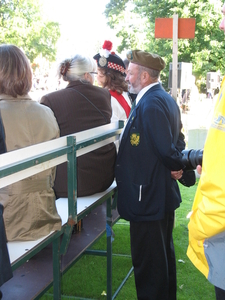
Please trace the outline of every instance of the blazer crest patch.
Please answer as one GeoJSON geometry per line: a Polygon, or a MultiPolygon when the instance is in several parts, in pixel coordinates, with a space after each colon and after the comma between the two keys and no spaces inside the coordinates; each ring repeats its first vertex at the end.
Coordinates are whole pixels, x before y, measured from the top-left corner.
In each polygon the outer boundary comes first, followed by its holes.
{"type": "Polygon", "coordinates": [[[130,136],[130,142],[132,146],[138,146],[140,143],[140,133],[132,133],[130,136]]]}

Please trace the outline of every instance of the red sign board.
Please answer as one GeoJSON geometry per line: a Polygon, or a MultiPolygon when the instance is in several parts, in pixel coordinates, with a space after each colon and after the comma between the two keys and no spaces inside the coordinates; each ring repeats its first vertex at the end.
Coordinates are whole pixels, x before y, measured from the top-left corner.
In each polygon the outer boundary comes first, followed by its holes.
{"type": "MultiPolygon", "coordinates": [[[[156,18],[155,21],[155,38],[161,38],[172,39],[173,37],[173,18],[156,18]]],[[[183,39],[193,39],[195,36],[195,19],[193,18],[179,18],[178,21],[178,38],[183,39]]]]}

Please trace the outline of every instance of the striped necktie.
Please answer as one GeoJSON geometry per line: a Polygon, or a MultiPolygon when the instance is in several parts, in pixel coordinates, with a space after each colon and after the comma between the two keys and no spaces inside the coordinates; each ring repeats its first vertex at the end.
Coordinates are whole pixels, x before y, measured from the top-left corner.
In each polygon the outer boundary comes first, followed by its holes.
{"type": "Polygon", "coordinates": [[[136,105],[136,99],[135,99],[132,104],[131,110],[130,113],[131,114],[134,109],[136,105]]]}

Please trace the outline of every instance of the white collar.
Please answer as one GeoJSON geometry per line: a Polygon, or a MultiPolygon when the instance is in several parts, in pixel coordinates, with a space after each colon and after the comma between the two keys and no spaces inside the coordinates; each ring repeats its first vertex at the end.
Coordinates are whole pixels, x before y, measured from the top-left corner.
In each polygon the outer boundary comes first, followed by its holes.
{"type": "Polygon", "coordinates": [[[154,82],[156,83],[153,83],[145,87],[137,94],[136,101],[136,106],[140,100],[145,93],[151,88],[155,85],[160,83],[158,82],[154,82]]]}
{"type": "Polygon", "coordinates": [[[18,95],[17,96],[16,98],[10,95],[2,94],[0,94],[0,101],[3,100],[32,100],[30,96],[27,94],[22,96],[18,95]]]}

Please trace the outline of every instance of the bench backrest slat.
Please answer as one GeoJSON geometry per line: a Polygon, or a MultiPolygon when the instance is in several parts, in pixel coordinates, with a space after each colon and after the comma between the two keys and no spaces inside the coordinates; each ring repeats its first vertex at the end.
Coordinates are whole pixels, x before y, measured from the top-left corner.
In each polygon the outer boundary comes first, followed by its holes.
{"type": "MultiPolygon", "coordinates": [[[[36,174],[40,172],[58,165],[67,161],[67,154],[72,151],[72,147],[67,145],[67,136],[66,136],[50,141],[34,145],[0,155],[0,188],[4,187],[8,185],[36,174]]],[[[115,141],[118,137],[122,130],[123,124],[121,121],[112,123],[70,135],[76,139],[76,155],[77,157],[82,155],[115,141]]]]}

